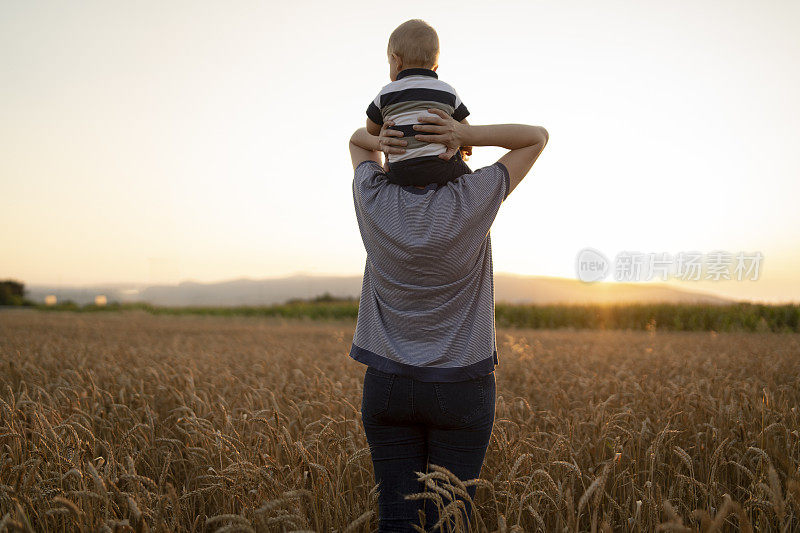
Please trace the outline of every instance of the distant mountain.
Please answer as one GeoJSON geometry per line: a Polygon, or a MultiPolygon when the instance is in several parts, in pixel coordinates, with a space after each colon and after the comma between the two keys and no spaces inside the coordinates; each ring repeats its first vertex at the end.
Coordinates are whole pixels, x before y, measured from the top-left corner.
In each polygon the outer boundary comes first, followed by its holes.
{"type": "Polygon", "coordinates": [[[262,305],[280,303],[292,298],[310,298],[327,293],[339,297],[358,297],[361,289],[361,276],[333,277],[321,277],[302,275],[289,277],[258,280],[243,279],[207,284],[192,282],[185,282],[175,286],[163,285],[147,287],[140,292],[140,300],[160,305],[174,306],[197,305],[222,306],[245,305],[262,305]]]}
{"type": "Polygon", "coordinates": [[[650,303],[654,302],[719,304],[732,303],[731,299],[705,293],[679,289],[664,283],[611,283],[605,282],[587,283],[574,279],[551,277],[523,276],[508,274],[496,274],[495,279],[495,298],[496,302],[549,304],[560,303],[624,303],[635,302],[650,303]]]}
{"type": "MultiPolygon", "coordinates": [[[[104,294],[110,302],[144,302],[165,306],[204,306],[269,305],[295,298],[309,299],[329,292],[332,296],[358,298],[362,283],[362,276],[320,276],[296,275],[287,277],[257,280],[243,279],[212,283],[185,282],[175,285],[111,285],[75,287],[31,286],[28,291],[28,298],[42,303],[46,295],[55,294],[60,302],[72,300],[80,304],[92,303],[96,295],[104,294]]],[[[679,289],[665,284],[641,283],[584,283],[576,279],[495,274],[495,298],[496,302],[546,304],[559,303],[609,303],[642,302],[701,303],[717,304],[730,303],[729,299],[703,293],[679,289]]]]}

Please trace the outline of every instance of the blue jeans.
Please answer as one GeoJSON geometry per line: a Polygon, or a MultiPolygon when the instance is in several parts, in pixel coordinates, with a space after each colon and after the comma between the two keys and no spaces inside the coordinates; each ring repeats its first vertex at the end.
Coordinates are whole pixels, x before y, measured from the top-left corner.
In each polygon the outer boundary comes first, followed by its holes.
{"type": "MultiPolygon", "coordinates": [[[[413,531],[412,524],[420,525],[418,510],[425,510],[425,527],[429,532],[439,518],[436,504],[431,500],[405,500],[405,495],[424,491],[424,484],[418,481],[415,472],[427,472],[427,464],[437,464],[446,468],[463,481],[479,477],[494,423],[496,386],[494,372],[478,378],[459,382],[422,382],[409,377],[383,372],[368,366],[364,378],[362,402],[362,419],[372,458],[376,481],[379,485],[379,532],[413,531]]],[[[471,507],[468,501],[464,500],[466,511],[465,524],[470,516],[471,507]]],[[[467,492],[471,498],[475,498],[476,486],[469,486],[467,492]]]]}

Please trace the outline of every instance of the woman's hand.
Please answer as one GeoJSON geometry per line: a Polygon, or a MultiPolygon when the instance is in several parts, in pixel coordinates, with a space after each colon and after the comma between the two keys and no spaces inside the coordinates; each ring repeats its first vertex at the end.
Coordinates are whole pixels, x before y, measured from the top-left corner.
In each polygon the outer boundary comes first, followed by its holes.
{"type": "Polygon", "coordinates": [[[446,151],[438,157],[447,160],[451,159],[463,144],[466,129],[470,126],[461,123],[453,119],[450,115],[439,109],[429,109],[428,112],[435,116],[422,115],[417,118],[422,124],[413,125],[413,129],[417,131],[429,133],[430,134],[415,134],[415,139],[428,142],[442,144],[446,147],[446,151]]]}
{"type": "Polygon", "coordinates": [[[384,170],[388,172],[388,158],[389,154],[400,154],[405,153],[405,149],[400,147],[405,146],[409,143],[405,140],[399,139],[399,137],[404,137],[401,131],[389,129],[394,125],[394,121],[388,120],[382,126],[378,138],[379,151],[383,152],[385,157],[384,170]]]}

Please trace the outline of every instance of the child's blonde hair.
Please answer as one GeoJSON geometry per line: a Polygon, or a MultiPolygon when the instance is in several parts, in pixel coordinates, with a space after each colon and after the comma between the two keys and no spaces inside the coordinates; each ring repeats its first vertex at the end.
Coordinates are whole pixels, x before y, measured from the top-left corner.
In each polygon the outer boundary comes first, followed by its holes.
{"type": "Polygon", "coordinates": [[[438,63],[439,51],[439,43],[438,36],[434,28],[421,19],[413,19],[403,23],[394,30],[390,36],[387,50],[389,54],[394,53],[402,59],[405,67],[413,67],[432,68],[438,63]]]}

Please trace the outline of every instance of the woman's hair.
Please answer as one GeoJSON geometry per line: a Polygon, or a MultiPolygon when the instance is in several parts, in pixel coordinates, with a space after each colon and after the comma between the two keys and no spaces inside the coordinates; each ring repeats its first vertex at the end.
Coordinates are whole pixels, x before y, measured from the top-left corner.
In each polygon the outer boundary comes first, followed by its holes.
{"type": "Polygon", "coordinates": [[[439,55],[439,41],[435,29],[421,19],[413,19],[403,23],[394,30],[390,36],[388,44],[388,53],[398,55],[403,61],[405,67],[413,67],[432,68],[437,64],[439,55]]]}

